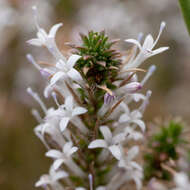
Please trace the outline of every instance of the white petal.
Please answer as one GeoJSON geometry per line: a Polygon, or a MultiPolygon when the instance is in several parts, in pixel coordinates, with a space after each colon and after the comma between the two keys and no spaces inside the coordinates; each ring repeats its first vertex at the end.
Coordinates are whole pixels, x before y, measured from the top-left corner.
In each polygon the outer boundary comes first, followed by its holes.
{"type": "Polygon", "coordinates": [[[32,40],[28,40],[27,43],[28,43],[35,46],[39,46],[39,47],[43,45],[42,41],[39,39],[30,39],[32,40]]]}
{"type": "Polygon", "coordinates": [[[102,186],[100,186],[95,189],[97,190],[106,190],[106,187],[102,186]]]}
{"type": "Polygon", "coordinates": [[[159,48],[155,50],[152,51],[152,55],[151,56],[159,54],[169,49],[169,47],[162,47],[160,48],[159,48]]]}
{"type": "Polygon", "coordinates": [[[146,50],[152,50],[153,45],[154,41],[152,35],[148,34],[150,35],[146,35],[148,36],[146,37],[143,45],[143,49],[146,50]]]}
{"type": "Polygon", "coordinates": [[[144,132],[146,127],[145,128],[145,124],[142,120],[136,119],[132,121],[134,122],[132,123],[135,123],[140,127],[143,132],[144,132]]]}
{"type": "Polygon", "coordinates": [[[45,156],[46,154],[47,157],[56,158],[56,159],[61,157],[62,155],[62,153],[60,151],[56,150],[52,149],[54,150],[48,150],[50,151],[46,152],[45,156]]]}
{"type": "Polygon", "coordinates": [[[132,146],[134,147],[130,148],[127,154],[127,159],[129,160],[133,160],[134,157],[138,154],[139,150],[138,146],[132,146]]]}
{"type": "Polygon", "coordinates": [[[76,152],[77,152],[78,148],[76,147],[72,147],[69,152],[69,156],[76,152]]]}
{"type": "Polygon", "coordinates": [[[107,146],[107,144],[105,140],[98,139],[93,141],[89,144],[88,148],[90,149],[97,148],[106,148],[107,146]]]}
{"type": "Polygon", "coordinates": [[[53,166],[54,170],[56,170],[61,166],[64,161],[63,159],[58,159],[54,161],[53,166]]]}
{"type": "Polygon", "coordinates": [[[82,107],[77,107],[73,110],[72,115],[73,116],[80,115],[86,113],[87,111],[88,110],[82,107]]]}
{"type": "Polygon", "coordinates": [[[59,28],[64,24],[60,23],[57,23],[59,24],[55,24],[51,29],[49,33],[49,37],[54,38],[55,38],[56,33],[59,28]]]}
{"type": "Polygon", "coordinates": [[[60,124],[60,128],[62,132],[65,130],[70,120],[70,118],[69,117],[65,117],[61,119],[60,124]]]}
{"type": "Polygon", "coordinates": [[[121,115],[119,119],[119,123],[123,123],[129,121],[130,119],[130,117],[126,114],[125,113],[121,115]]]}
{"type": "Polygon", "coordinates": [[[63,151],[66,155],[72,147],[73,143],[72,142],[69,142],[65,143],[65,144],[63,148],[63,151]]]}
{"type": "Polygon", "coordinates": [[[70,72],[67,72],[67,74],[70,78],[76,82],[80,83],[82,80],[83,82],[83,80],[80,74],[76,69],[73,68],[68,71],[70,72]]]}
{"type": "Polygon", "coordinates": [[[124,133],[120,133],[116,135],[113,137],[113,140],[114,144],[117,144],[125,140],[125,134],[124,133]]]}
{"type": "Polygon", "coordinates": [[[112,133],[110,129],[106,126],[102,126],[101,125],[100,130],[106,142],[110,142],[112,139],[112,133]]]}
{"type": "Polygon", "coordinates": [[[53,177],[53,180],[56,181],[60,179],[68,177],[68,173],[64,171],[59,171],[55,173],[53,177]]]}
{"type": "Polygon", "coordinates": [[[142,167],[137,163],[133,161],[129,163],[131,164],[131,166],[136,169],[140,171],[142,171],[142,167]]]}
{"type": "Polygon", "coordinates": [[[120,146],[114,145],[112,146],[111,146],[108,148],[114,157],[118,160],[122,159],[121,158],[121,151],[119,147],[120,146]]]}
{"type": "Polygon", "coordinates": [[[140,42],[134,39],[126,39],[125,42],[132,43],[136,45],[137,45],[140,50],[142,49],[141,44],[139,43],[140,42]]]}
{"type": "Polygon", "coordinates": [[[142,94],[138,93],[134,93],[130,96],[132,96],[135,102],[139,102],[140,100],[144,100],[146,97],[142,94]]]}
{"type": "Polygon", "coordinates": [[[67,62],[67,63],[69,67],[69,68],[73,68],[75,64],[81,57],[82,56],[77,55],[73,55],[71,56],[70,56],[67,62]]]}
{"type": "Polygon", "coordinates": [[[40,180],[35,183],[35,187],[39,187],[45,185],[53,183],[52,182],[50,179],[49,175],[44,175],[40,177],[40,180]]]}
{"type": "Polygon", "coordinates": [[[134,118],[141,118],[142,116],[142,114],[137,110],[135,110],[131,112],[131,117],[134,118]]]}
{"type": "Polygon", "coordinates": [[[51,79],[50,82],[51,85],[53,85],[64,76],[65,76],[65,73],[61,71],[60,71],[56,73],[55,73],[51,79]]]}
{"type": "Polygon", "coordinates": [[[86,190],[86,189],[82,187],[79,187],[75,188],[75,190],[86,190]]]}
{"type": "Polygon", "coordinates": [[[66,110],[70,110],[69,111],[73,109],[73,97],[72,96],[68,96],[65,101],[65,104],[66,110]]]}

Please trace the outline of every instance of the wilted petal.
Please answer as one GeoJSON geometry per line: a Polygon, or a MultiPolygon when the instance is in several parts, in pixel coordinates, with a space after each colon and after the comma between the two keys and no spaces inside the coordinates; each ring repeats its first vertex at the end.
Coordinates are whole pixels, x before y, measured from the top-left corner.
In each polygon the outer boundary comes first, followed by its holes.
{"type": "Polygon", "coordinates": [[[120,146],[114,145],[112,146],[111,146],[108,148],[114,157],[118,160],[122,159],[121,158],[121,151],[119,147],[120,146]]]}
{"type": "Polygon", "coordinates": [[[89,149],[98,148],[106,148],[107,146],[107,144],[105,140],[97,139],[99,140],[95,140],[90,143],[88,147],[89,149]]]}
{"type": "Polygon", "coordinates": [[[55,24],[51,29],[49,33],[48,37],[55,38],[56,33],[59,28],[64,24],[61,23],[57,23],[59,24],[55,24]]]}
{"type": "Polygon", "coordinates": [[[77,107],[73,110],[72,115],[73,116],[80,115],[86,113],[87,111],[88,110],[82,107],[77,107]]]}
{"type": "Polygon", "coordinates": [[[56,159],[61,157],[62,155],[62,153],[60,151],[56,150],[52,149],[54,150],[51,150],[45,153],[47,154],[44,154],[48,157],[55,158],[56,158],[56,159]]]}
{"type": "Polygon", "coordinates": [[[105,140],[105,141],[109,143],[111,141],[112,137],[112,133],[108,127],[106,126],[101,126],[100,129],[101,132],[105,140]]]}
{"type": "Polygon", "coordinates": [[[69,117],[65,117],[61,119],[60,124],[60,128],[62,132],[65,130],[69,122],[70,118],[69,117]]]}
{"type": "Polygon", "coordinates": [[[77,55],[73,55],[71,56],[70,56],[67,62],[67,63],[69,67],[69,68],[73,68],[75,64],[81,57],[82,56],[77,55]]]}

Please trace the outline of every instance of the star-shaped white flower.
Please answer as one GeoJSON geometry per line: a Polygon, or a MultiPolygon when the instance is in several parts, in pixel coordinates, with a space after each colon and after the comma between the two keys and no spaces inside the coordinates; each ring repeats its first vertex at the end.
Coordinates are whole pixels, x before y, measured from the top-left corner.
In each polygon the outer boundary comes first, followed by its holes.
{"type": "MultiPolygon", "coordinates": [[[[65,104],[60,107],[59,111],[63,113],[63,115],[60,122],[60,127],[61,131],[64,131],[67,127],[70,120],[73,124],[77,124],[73,121],[75,121],[75,117],[79,115],[83,114],[87,112],[87,109],[83,108],[84,107],[74,106],[73,98],[72,96],[68,96],[65,101],[65,104]]],[[[82,125],[82,123],[81,123],[77,120],[79,122],[77,126],[75,127],[79,127],[83,132],[87,132],[87,128],[82,125]]]]}
{"type": "Polygon", "coordinates": [[[145,131],[145,123],[141,120],[142,116],[141,112],[137,110],[135,110],[131,112],[130,111],[126,104],[125,103],[121,103],[121,105],[123,108],[125,112],[126,113],[121,114],[121,116],[119,118],[119,123],[124,123],[128,124],[132,123],[137,125],[142,129],[140,130],[145,131]]]}
{"type": "Polygon", "coordinates": [[[53,167],[51,167],[49,173],[50,174],[45,174],[40,177],[39,181],[36,182],[35,186],[38,187],[46,185],[50,185],[54,188],[55,188],[61,185],[58,182],[58,180],[68,177],[68,175],[65,171],[61,170],[59,171],[55,171],[53,167]]]}
{"type": "Polygon", "coordinates": [[[98,148],[105,148],[109,150],[116,159],[119,159],[120,155],[120,151],[119,144],[120,143],[125,139],[125,135],[122,133],[116,134],[118,135],[113,136],[111,130],[106,126],[102,126],[101,125],[100,130],[104,138],[104,140],[102,139],[97,139],[91,142],[88,147],[89,149],[98,148]]]}
{"type": "Polygon", "coordinates": [[[62,152],[54,149],[48,151],[46,154],[47,157],[50,157],[56,160],[54,161],[53,165],[53,168],[56,170],[64,163],[71,159],[72,154],[74,154],[78,149],[77,147],[73,146],[72,142],[67,142],[63,147],[62,152]]]}

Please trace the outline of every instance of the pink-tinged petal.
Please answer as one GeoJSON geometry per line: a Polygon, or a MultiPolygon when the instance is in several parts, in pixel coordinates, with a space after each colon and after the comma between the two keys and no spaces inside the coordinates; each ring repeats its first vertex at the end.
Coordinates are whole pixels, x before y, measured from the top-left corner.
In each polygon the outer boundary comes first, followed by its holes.
{"type": "Polygon", "coordinates": [[[58,71],[60,72],[55,73],[51,79],[50,82],[51,85],[53,85],[58,81],[64,76],[65,76],[65,73],[61,71],[58,71]]]}
{"type": "Polygon", "coordinates": [[[62,132],[66,129],[70,119],[69,117],[65,117],[61,119],[60,124],[60,128],[62,132]]]}
{"type": "Polygon", "coordinates": [[[132,123],[135,123],[140,127],[143,132],[144,132],[146,127],[144,122],[142,120],[136,119],[132,121],[134,122],[132,123]]]}
{"type": "Polygon", "coordinates": [[[142,47],[140,43],[138,43],[140,42],[134,39],[127,39],[124,41],[130,43],[135,44],[141,51],[142,47]]]}
{"type": "Polygon", "coordinates": [[[134,146],[130,149],[129,150],[127,153],[127,159],[129,160],[133,160],[138,153],[139,153],[139,149],[138,146],[134,146]]]}
{"type": "Polygon", "coordinates": [[[62,153],[60,151],[56,150],[52,149],[54,150],[51,150],[45,153],[47,154],[44,154],[48,157],[55,158],[56,159],[61,157],[62,155],[62,153]]]}
{"type": "Polygon", "coordinates": [[[77,107],[73,110],[72,115],[73,116],[80,115],[86,113],[87,111],[88,110],[82,107],[77,107]]]}
{"type": "Polygon", "coordinates": [[[121,152],[121,151],[119,147],[120,146],[115,145],[113,145],[108,148],[114,157],[118,160],[120,160],[122,155],[121,152]]]}
{"type": "Polygon", "coordinates": [[[63,26],[63,24],[61,23],[57,23],[59,24],[55,24],[51,29],[49,32],[49,37],[51,38],[55,38],[56,34],[56,33],[61,26],[63,26]]]}
{"type": "Polygon", "coordinates": [[[119,119],[119,123],[121,123],[128,122],[130,119],[130,117],[125,113],[121,115],[119,119]]]}
{"type": "Polygon", "coordinates": [[[57,170],[64,162],[64,160],[62,159],[58,159],[54,161],[53,166],[54,170],[57,170]]]}
{"type": "Polygon", "coordinates": [[[112,139],[112,133],[108,127],[106,126],[101,126],[100,129],[101,132],[105,140],[105,141],[109,143],[112,139]]]}
{"type": "Polygon", "coordinates": [[[72,96],[68,96],[65,101],[65,104],[66,110],[72,110],[73,108],[73,97],[72,96]]]}
{"type": "Polygon", "coordinates": [[[59,171],[55,173],[53,177],[52,175],[54,181],[57,181],[64,178],[68,177],[68,173],[64,171],[59,171]]]}
{"type": "Polygon", "coordinates": [[[80,83],[82,80],[83,82],[83,80],[80,74],[76,69],[73,68],[68,71],[70,72],[67,72],[67,75],[74,81],[80,83]]]}
{"type": "Polygon", "coordinates": [[[95,140],[90,143],[88,147],[89,149],[98,148],[107,148],[107,144],[105,140],[97,139],[99,140],[95,140]]]}
{"type": "Polygon", "coordinates": [[[76,55],[71,55],[68,60],[67,63],[69,67],[69,68],[73,68],[75,64],[81,57],[82,56],[76,55]]]}
{"type": "Polygon", "coordinates": [[[32,40],[28,40],[27,43],[32,45],[37,46],[39,47],[43,45],[43,44],[40,39],[30,39],[32,40]]]}
{"type": "Polygon", "coordinates": [[[150,35],[146,35],[148,36],[146,37],[143,45],[143,49],[146,50],[152,50],[154,41],[152,35],[148,34],[150,35]]]}
{"type": "Polygon", "coordinates": [[[49,175],[44,175],[40,177],[40,180],[35,183],[35,187],[39,187],[45,185],[53,183],[52,182],[49,175]]]}
{"type": "Polygon", "coordinates": [[[129,83],[122,88],[125,88],[126,93],[132,93],[136,92],[136,91],[141,89],[142,87],[140,83],[138,82],[133,82],[129,83]]]}

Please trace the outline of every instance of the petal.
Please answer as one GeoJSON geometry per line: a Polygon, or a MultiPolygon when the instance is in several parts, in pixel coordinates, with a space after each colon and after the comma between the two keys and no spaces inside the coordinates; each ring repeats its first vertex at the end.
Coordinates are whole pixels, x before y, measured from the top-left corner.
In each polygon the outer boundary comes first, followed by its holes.
{"type": "Polygon", "coordinates": [[[72,96],[68,96],[65,101],[65,104],[66,110],[72,110],[73,108],[73,97],[72,96]]]}
{"type": "Polygon", "coordinates": [[[87,111],[87,109],[82,107],[77,107],[73,110],[72,115],[73,116],[80,115],[86,113],[87,111]]]}
{"type": "Polygon", "coordinates": [[[82,187],[79,187],[75,188],[75,190],[86,190],[86,189],[82,187]]]}
{"type": "Polygon", "coordinates": [[[58,159],[54,161],[53,166],[54,170],[57,170],[62,164],[63,162],[64,164],[64,160],[62,159],[58,159]]]}
{"type": "Polygon", "coordinates": [[[148,36],[146,37],[143,45],[143,49],[146,50],[152,50],[153,45],[154,41],[152,35],[148,34],[150,35],[146,35],[148,36]]]}
{"type": "Polygon", "coordinates": [[[73,68],[68,71],[70,72],[67,72],[67,74],[70,78],[76,82],[79,82],[80,84],[80,81],[84,81],[83,80],[80,74],[76,69],[73,68]]]}
{"type": "Polygon", "coordinates": [[[159,54],[169,49],[169,47],[163,47],[159,48],[155,50],[153,50],[151,56],[159,54]]]}
{"type": "Polygon", "coordinates": [[[72,142],[69,142],[65,143],[65,144],[63,148],[63,151],[66,155],[68,153],[71,148],[73,144],[72,142]]]}
{"type": "Polygon", "coordinates": [[[132,123],[135,123],[140,127],[143,132],[144,132],[146,127],[145,128],[145,124],[142,120],[136,119],[132,121],[134,122],[132,123]]]}
{"type": "Polygon", "coordinates": [[[141,118],[142,116],[142,114],[137,110],[135,110],[131,112],[131,117],[134,118],[141,118]]]}
{"type": "Polygon", "coordinates": [[[53,85],[65,75],[65,73],[61,71],[60,71],[56,73],[55,73],[51,79],[50,82],[51,85],[53,85]]]}
{"type": "Polygon", "coordinates": [[[123,123],[129,121],[130,119],[130,117],[125,113],[121,115],[119,119],[119,123],[123,123]]]}
{"type": "Polygon", "coordinates": [[[98,139],[93,141],[89,144],[88,148],[90,149],[97,148],[107,148],[107,144],[105,140],[98,139]]]}
{"type": "Polygon", "coordinates": [[[140,100],[144,100],[146,97],[142,94],[138,93],[134,93],[130,96],[132,96],[135,102],[139,102],[140,100]]]}
{"type": "Polygon", "coordinates": [[[78,148],[76,147],[72,147],[69,151],[69,155],[70,157],[73,153],[77,152],[78,148]]]}
{"type": "Polygon", "coordinates": [[[39,39],[30,39],[32,40],[28,40],[27,43],[35,46],[39,46],[39,47],[43,45],[42,41],[39,39]]]}
{"type": "Polygon", "coordinates": [[[55,158],[56,158],[56,159],[61,157],[62,155],[62,153],[60,151],[53,149],[51,150],[48,151],[48,153],[47,151],[45,155],[48,157],[55,158]]]}
{"type": "Polygon", "coordinates": [[[60,124],[60,128],[62,132],[65,130],[70,120],[70,118],[69,117],[65,117],[61,119],[60,124]]]}
{"type": "Polygon", "coordinates": [[[110,129],[106,126],[102,126],[101,125],[100,130],[106,142],[109,143],[112,139],[112,133],[110,129]]]}
{"type": "Polygon", "coordinates": [[[75,64],[81,57],[82,56],[77,55],[73,55],[71,56],[70,56],[67,62],[67,63],[69,67],[69,68],[73,68],[75,64]]]}
{"type": "Polygon", "coordinates": [[[118,144],[123,141],[125,140],[125,134],[124,133],[120,133],[116,135],[113,137],[113,140],[114,144],[118,144]]]}
{"type": "Polygon", "coordinates": [[[136,45],[137,45],[137,46],[141,51],[142,47],[138,40],[132,39],[126,39],[125,42],[132,43],[136,45]]]}
{"type": "Polygon", "coordinates": [[[120,146],[114,145],[112,146],[111,146],[108,148],[114,157],[118,160],[122,159],[121,158],[121,151],[119,147],[120,146]]]}
{"type": "Polygon", "coordinates": [[[59,171],[55,173],[53,177],[52,175],[54,181],[58,181],[60,179],[68,177],[68,173],[64,171],[59,171]]]}
{"type": "Polygon", "coordinates": [[[49,175],[44,175],[40,177],[40,180],[35,183],[35,187],[39,187],[45,185],[53,183],[52,182],[50,179],[49,175]]]}
{"type": "Polygon", "coordinates": [[[58,29],[62,26],[64,25],[61,23],[57,23],[59,24],[55,24],[51,29],[49,32],[49,35],[47,35],[51,38],[55,38],[56,33],[58,29]]]}
{"type": "Polygon", "coordinates": [[[138,154],[139,150],[138,146],[132,146],[134,147],[130,148],[127,154],[127,159],[129,160],[133,160],[134,157],[138,154]]]}

